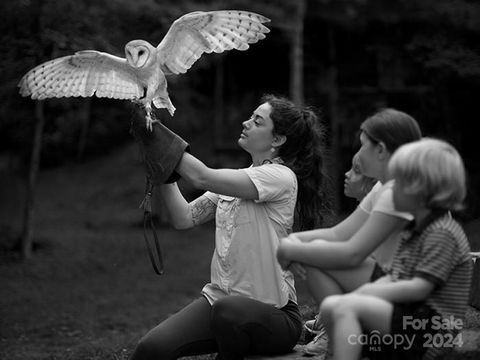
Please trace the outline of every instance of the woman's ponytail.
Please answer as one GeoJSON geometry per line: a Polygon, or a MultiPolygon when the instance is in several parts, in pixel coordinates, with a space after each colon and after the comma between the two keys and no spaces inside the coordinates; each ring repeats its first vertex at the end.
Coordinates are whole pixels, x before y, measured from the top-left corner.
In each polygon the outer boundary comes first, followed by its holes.
{"type": "Polygon", "coordinates": [[[330,213],[331,206],[327,186],[328,181],[324,171],[324,158],[325,154],[324,137],[325,131],[318,116],[313,109],[309,108],[300,109],[287,99],[268,95],[262,99],[272,106],[271,118],[274,124],[275,133],[286,136],[287,140],[279,150],[279,155],[287,166],[296,174],[298,182],[297,211],[297,217],[296,222],[299,230],[304,230],[322,226],[326,213],[330,213]]]}

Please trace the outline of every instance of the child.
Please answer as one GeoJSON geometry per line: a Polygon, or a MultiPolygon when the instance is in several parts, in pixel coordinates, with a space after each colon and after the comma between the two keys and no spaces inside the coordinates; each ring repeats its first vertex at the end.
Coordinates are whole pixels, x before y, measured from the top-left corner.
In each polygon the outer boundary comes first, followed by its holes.
{"type": "Polygon", "coordinates": [[[350,170],[345,173],[344,190],[345,196],[353,198],[360,202],[370,191],[377,181],[376,179],[363,175],[360,169],[358,154],[355,154],[352,160],[352,166],[350,170]]]}
{"type": "Polygon", "coordinates": [[[388,358],[429,359],[461,344],[460,330],[468,302],[472,268],[467,238],[461,227],[451,216],[449,212],[460,208],[466,193],[465,172],[462,160],[456,150],[446,142],[433,139],[424,139],[400,147],[393,155],[388,166],[390,176],[394,179],[393,199],[396,210],[409,212],[414,215],[414,223],[409,234],[402,239],[395,255],[389,274],[346,295],[336,295],[326,298],[321,305],[322,320],[332,341],[334,359],[360,359],[363,344],[371,359],[382,357],[388,358]]]}
{"type": "MultiPolygon", "coordinates": [[[[358,154],[355,154],[352,159],[352,167],[345,173],[344,192],[345,196],[356,199],[359,202],[369,193],[377,181],[375,178],[369,177],[361,173],[358,154]]],[[[321,325],[316,322],[319,318],[318,315],[314,319],[306,321],[304,325],[305,329],[309,332],[317,335],[322,332],[321,325]]]]}

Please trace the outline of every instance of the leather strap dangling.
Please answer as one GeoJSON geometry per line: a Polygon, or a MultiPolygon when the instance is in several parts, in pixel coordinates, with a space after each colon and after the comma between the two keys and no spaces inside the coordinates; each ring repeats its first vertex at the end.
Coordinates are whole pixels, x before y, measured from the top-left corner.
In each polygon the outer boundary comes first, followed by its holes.
{"type": "Polygon", "coordinates": [[[146,191],[145,196],[140,206],[144,211],[144,218],[143,222],[144,234],[144,239],[146,244],[149,257],[153,268],[156,274],[161,275],[164,273],[164,266],[162,253],[158,237],[152,216],[151,199],[153,191],[153,185],[149,177],[147,175],[146,186],[146,191]],[[155,258],[153,247],[150,243],[147,233],[148,233],[147,227],[150,227],[151,232],[153,235],[155,246],[157,258],[155,258]]]}

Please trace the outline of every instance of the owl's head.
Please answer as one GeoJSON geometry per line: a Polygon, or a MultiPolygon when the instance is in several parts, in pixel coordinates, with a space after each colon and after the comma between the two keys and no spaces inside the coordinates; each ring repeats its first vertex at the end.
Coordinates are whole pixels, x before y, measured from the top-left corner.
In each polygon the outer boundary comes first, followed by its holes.
{"type": "Polygon", "coordinates": [[[142,40],[132,40],[126,44],[125,48],[125,52],[126,58],[128,62],[132,67],[139,68],[143,67],[148,66],[156,60],[154,55],[156,50],[151,44],[146,41],[142,40]]]}

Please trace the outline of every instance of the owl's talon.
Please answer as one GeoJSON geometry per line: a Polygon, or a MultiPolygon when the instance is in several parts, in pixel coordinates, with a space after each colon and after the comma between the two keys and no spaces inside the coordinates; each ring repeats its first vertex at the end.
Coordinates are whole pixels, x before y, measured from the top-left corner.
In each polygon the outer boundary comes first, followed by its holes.
{"type": "Polygon", "coordinates": [[[158,120],[153,120],[150,114],[150,113],[147,112],[146,117],[146,128],[151,131],[153,131],[153,124],[154,122],[158,122],[158,120]]]}

